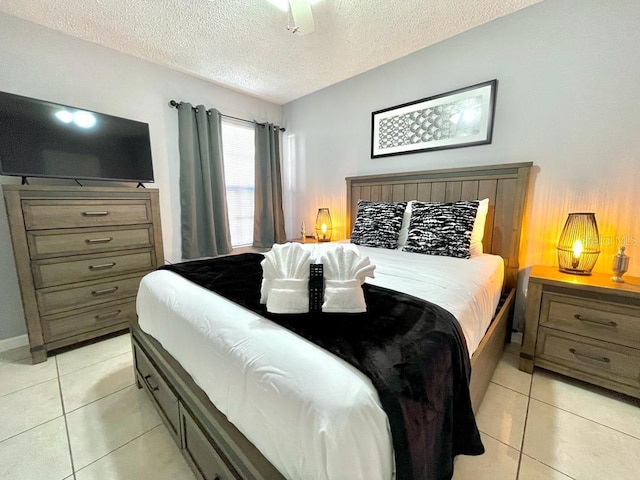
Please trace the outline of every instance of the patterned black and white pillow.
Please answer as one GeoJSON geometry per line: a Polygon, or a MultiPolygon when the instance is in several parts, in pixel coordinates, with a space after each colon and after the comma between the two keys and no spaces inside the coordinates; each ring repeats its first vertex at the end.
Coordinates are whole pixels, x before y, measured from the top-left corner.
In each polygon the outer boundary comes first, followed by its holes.
{"type": "Polygon", "coordinates": [[[398,238],[404,212],[406,208],[406,202],[397,202],[393,203],[358,200],[358,211],[355,224],[351,236],[351,242],[357,245],[390,249],[396,249],[398,245],[398,238]]]}
{"type": "Polygon", "coordinates": [[[459,258],[470,258],[470,247],[471,235],[479,203],[478,201],[462,201],[450,203],[435,203],[413,202],[407,242],[403,249],[405,251],[432,255],[447,256],[459,258]]]}

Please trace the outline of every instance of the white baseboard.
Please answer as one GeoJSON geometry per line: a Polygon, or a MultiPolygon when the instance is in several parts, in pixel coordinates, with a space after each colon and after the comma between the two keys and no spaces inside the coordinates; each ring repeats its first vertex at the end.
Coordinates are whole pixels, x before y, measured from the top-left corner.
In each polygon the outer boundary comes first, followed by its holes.
{"type": "Polygon", "coordinates": [[[6,339],[0,340],[0,352],[2,352],[16,348],[28,345],[29,344],[28,340],[28,336],[26,334],[6,339]]]}

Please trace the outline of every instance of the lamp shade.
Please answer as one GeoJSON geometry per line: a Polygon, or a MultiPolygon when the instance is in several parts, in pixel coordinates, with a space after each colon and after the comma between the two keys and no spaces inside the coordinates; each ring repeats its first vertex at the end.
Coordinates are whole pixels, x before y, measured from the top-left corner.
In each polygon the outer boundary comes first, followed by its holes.
{"type": "Polygon", "coordinates": [[[332,234],[332,222],[330,213],[329,208],[320,208],[318,211],[315,224],[315,229],[316,237],[319,242],[327,242],[331,240],[332,234]]]}
{"type": "Polygon", "coordinates": [[[567,219],[559,239],[557,249],[559,270],[563,272],[582,275],[590,275],[600,253],[600,242],[598,229],[594,213],[570,213],[567,219]]]}

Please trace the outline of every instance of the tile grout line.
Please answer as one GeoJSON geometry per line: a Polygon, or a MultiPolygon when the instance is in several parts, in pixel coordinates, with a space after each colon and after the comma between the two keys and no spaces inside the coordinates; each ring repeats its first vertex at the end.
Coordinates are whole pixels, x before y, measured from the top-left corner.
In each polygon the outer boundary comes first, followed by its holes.
{"type": "Polygon", "coordinates": [[[537,398],[532,398],[535,400],[543,404],[559,410],[582,419],[596,424],[597,425],[604,427],[634,439],[640,440],[640,437],[622,431],[612,426],[601,423],[598,421],[584,416],[572,411],[544,401],[537,398]]]}
{"type": "Polygon", "coordinates": [[[66,413],[70,414],[75,412],[89,405],[91,405],[99,401],[112,395],[122,391],[130,387],[135,384],[135,380],[131,383],[126,385],[119,389],[106,394],[101,397],[75,408],[74,409],[67,412],[66,413]]]}
{"type": "Polygon", "coordinates": [[[20,392],[25,390],[42,384],[56,379],[58,377],[56,376],[53,377],[33,384],[4,394],[0,395],[0,398],[2,398],[15,393],[20,392]]]}
{"type": "MultiPolygon", "coordinates": [[[[161,423],[155,426],[135,437],[131,439],[125,443],[105,454],[79,469],[78,472],[89,467],[102,459],[114,453],[128,445],[134,441],[149,433],[158,428],[164,425],[161,420],[161,423]]],[[[74,480],[76,472],[74,468],[74,480]]]]}
{"type": "Polygon", "coordinates": [[[132,352],[130,349],[125,352],[119,353],[112,356],[88,365],[86,365],[80,368],[66,372],[61,374],[59,372],[59,376],[64,376],[79,372],[88,368],[97,366],[98,365],[112,360],[116,358],[127,354],[132,352]]]}
{"type": "Polygon", "coordinates": [[[8,441],[33,430],[56,420],[57,420],[63,416],[64,415],[60,415],[33,426],[12,435],[4,439],[0,440],[0,445],[4,442],[8,441]]]}
{"type": "Polygon", "coordinates": [[[479,431],[484,435],[502,444],[507,447],[516,451],[519,453],[521,452],[516,448],[502,440],[486,432],[485,432],[478,428],[479,431]]]}
{"type": "Polygon", "coordinates": [[[549,465],[544,462],[529,455],[523,454],[524,455],[541,464],[556,472],[557,472],[566,477],[572,480],[577,480],[576,478],[566,473],[561,471],[553,466],[549,465]]]}
{"type": "Polygon", "coordinates": [[[493,384],[509,390],[513,392],[523,396],[528,397],[529,395],[520,391],[516,390],[515,389],[508,386],[502,385],[502,384],[492,380],[489,382],[493,384]]]}
{"type": "Polygon", "coordinates": [[[69,454],[73,479],[76,480],[75,469],[72,450],[67,417],[61,383],[60,376],[60,372],[58,367],[57,356],[52,359],[55,361],[59,391],[65,427],[65,430],[67,438],[67,443],[69,451],[69,454]]]}
{"type": "Polygon", "coordinates": [[[533,379],[533,374],[531,374],[527,398],[527,403],[525,417],[520,445],[516,475],[515,479],[518,480],[522,463],[522,456],[524,455],[523,451],[526,432],[528,422],[529,410],[531,402],[531,398],[533,379]]]}

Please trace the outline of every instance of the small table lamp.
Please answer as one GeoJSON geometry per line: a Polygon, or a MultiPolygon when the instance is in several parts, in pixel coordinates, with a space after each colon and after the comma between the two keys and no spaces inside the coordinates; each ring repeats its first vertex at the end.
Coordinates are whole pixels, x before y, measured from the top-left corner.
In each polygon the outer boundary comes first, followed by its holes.
{"type": "Polygon", "coordinates": [[[583,275],[590,275],[600,253],[599,240],[599,233],[594,213],[570,213],[565,224],[559,239],[557,249],[559,270],[562,272],[583,275]]]}
{"type": "Polygon", "coordinates": [[[330,213],[329,208],[320,208],[318,211],[315,224],[315,229],[316,237],[319,242],[327,242],[331,240],[332,234],[332,222],[330,213]]]}

